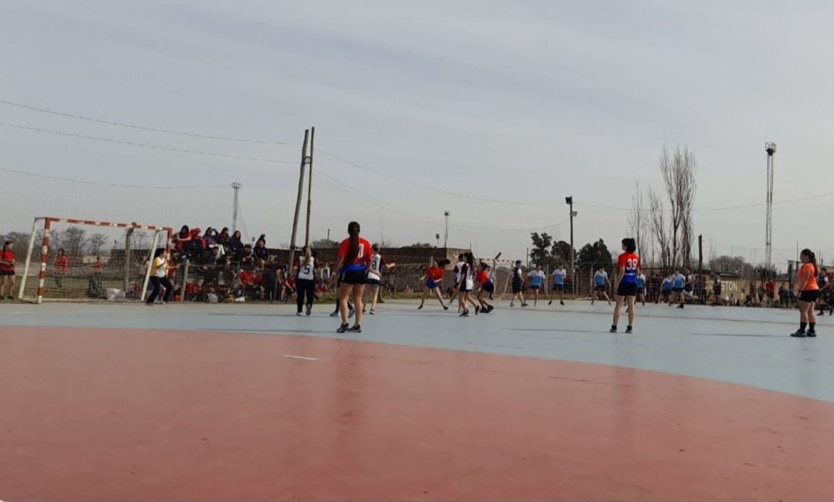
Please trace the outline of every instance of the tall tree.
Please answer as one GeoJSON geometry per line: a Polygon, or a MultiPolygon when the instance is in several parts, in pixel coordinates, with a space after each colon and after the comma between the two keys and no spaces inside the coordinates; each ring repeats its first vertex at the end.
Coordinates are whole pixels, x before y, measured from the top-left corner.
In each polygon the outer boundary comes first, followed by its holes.
{"type": "Polygon", "coordinates": [[[651,188],[649,188],[647,194],[650,229],[653,236],[653,241],[657,246],[660,259],[660,264],[663,269],[667,269],[671,267],[670,260],[670,252],[669,241],[667,235],[667,217],[661,197],[651,188]]]}
{"type": "Polygon", "coordinates": [[[87,239],[86,244],[86,252],[91,255],[95,256],[99,256],[103,247],[106,243],[108,239],[104,234],[98,233],[94,233],[87,239]]]}
{"type": "Polygon", "coordinates": [[[85,239],[86,231],[84,228],[76,226],[71,226],[59,233],[58,243],[58,247],[63,248],[68,256],[73,257],[79,257],[83,255],[83,250],[85,239]]]}
{"type": "Polygon", "coordinates": [[[609,270],[613,268],[613,260],[609,250],[602,239],[595,242],[587,244],[580,249],[577,258],[577,268],[584,271],[593,270],[601,266],[609,270]]]}
{"type": "Polygon", "coordinates": [[[572,254],[572,249],[569,242],[559,241],[553,244],[550,252],[555,265],[562,264],[569,267],[572,254]]]}
{"type": "Polygon", "coordinates": [[[545,232],[541,234],[537,232],[532,232],[531,237],[533,247],[530,252],[530,256],[531,262],[535,265],[542,265],[542,267],[547,267],[552,265],[552,257],[550,253],[550,249],[552,245],[552,237],[545,232]]]}
{"type": "Polygon", "coordinates": [[[691,216],[696,187],[695,180],[695,172],[697,164],[694,154],[686,146],[682,149],[678,145],[672,153],[665,147],[659,159],[659,166],[662,176],[667,199],[670,205],[670,240],[671,252],[670,261],[672,266],[677,266],[680,258],[680,265],[688,264],[690,258],[692,242],[692,220],[691,216]]]}
{"type": "MultiPolygon", "coordinates": [[[[2,236],[3,242],[8,241],[13,242],[15,252],[18,257],[24,256],[27,251],[31,234],[23,232],[10,232],[2,236]]],[[[35,247],[39,250],[39,245],[35,247]]],[[[20,258],[18,258],[19,262],[20,258]]]]}
{"type": "Polygon", "coordinates": [[[635,188],[635,192],[632,197],[632,208],[629,212],[627,217],[631,233],[637,244],[637,254],[642,257],[645,251],[651,248],[651,244],[643,241],[650,241],[651,232],[647,232],[648,222],[648,212],[645,206],[644,195],[638,180],[635,188]]]}

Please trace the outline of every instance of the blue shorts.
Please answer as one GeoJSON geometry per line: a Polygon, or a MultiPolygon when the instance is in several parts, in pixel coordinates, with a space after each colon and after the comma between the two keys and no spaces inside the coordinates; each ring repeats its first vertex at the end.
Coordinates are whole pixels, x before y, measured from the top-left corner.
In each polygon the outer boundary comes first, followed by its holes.
{"type": "Polygon", "coordinates": [[[439,286],[438,284],[433,281],[433,280],[430,279],[426,281],[426,287],[431,290],[437,289],[439,286]]]}

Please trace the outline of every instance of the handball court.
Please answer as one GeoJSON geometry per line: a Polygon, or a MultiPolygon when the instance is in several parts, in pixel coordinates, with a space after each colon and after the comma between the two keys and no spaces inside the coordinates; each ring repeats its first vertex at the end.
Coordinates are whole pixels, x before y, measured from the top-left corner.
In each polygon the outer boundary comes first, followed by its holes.
{"type": "Polygon", "coordinates": [[[98,305],[92,304],[0,305],[0,500],[78,501],[267,500],[662,500],[822,500],[834,495],[834,318],[820,318],[818,339],[792,339],[786,335],[796,329],[797,311],[729,308],[648,306],[639,310],[634,335],[608,334],[611,310],[605,303],[569,302],[566,307],[510,308],[500,301],[494,313],[462,319],[432,303],[418,313],[415,303],[388,302],[363,321],[364,334],[335,334],[339,321],[328,316],[333,304],[315,306],[312,318],[294,317],[294,307],[259,305],[98,305]]]}

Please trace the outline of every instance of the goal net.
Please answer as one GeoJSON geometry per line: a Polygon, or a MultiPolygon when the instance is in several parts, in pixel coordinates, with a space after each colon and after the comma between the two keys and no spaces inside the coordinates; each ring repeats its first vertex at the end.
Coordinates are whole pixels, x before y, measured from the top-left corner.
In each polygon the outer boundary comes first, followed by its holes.
{"type": "Polygon", "coordinates": [[[18,293],[19,299],[40,303],[44,300],[140,300],[144,298],[148,286],[150,271],[149,264],[156,249],[167,247],[172,235],[172,228],[132,223],[122,223],[46,217],[35,218],[27,249],[15,249],[18,263],[24,263],[18,293]]]}

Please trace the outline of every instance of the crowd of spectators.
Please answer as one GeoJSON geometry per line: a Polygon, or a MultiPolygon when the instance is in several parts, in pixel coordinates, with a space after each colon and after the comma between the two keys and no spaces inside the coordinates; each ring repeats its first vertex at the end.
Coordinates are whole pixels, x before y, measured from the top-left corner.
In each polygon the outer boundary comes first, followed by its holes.
{"type": "MultiPolygon", "coordinates": [[[[227,228],[219,230],[209,227],[204,231],[184,225],[173,239],[172,267],[178,282],[186,279],[185,300],[217,302],[246,299],[253,300],[290,302],[295,294],[295,271],[288,271],[285,263],[279,263],[266,246],[266,236],[262,234],[255,241],[254,245],[244,242],[239,231],[232,232],[227,228]],[[187,260],[188,266],[187,278],[184,266],[187,260]]],[[[328,264],[322,264],[316,275],[317,282],[316,295],[328,291],[330,271],[328,264]]]]}

